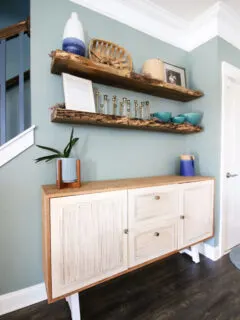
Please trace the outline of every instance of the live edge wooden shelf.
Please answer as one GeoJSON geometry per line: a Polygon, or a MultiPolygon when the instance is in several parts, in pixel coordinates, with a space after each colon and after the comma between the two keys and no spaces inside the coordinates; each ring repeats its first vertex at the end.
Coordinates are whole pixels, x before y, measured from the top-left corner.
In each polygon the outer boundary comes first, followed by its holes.
{"type": "Polygon", "coordinates": [[[111,115],[105,115],[101,114],[84,112],[80,111],[68,110],[61,108],[53,108],[51,116],[51,121],[59,123],[80,124],[94,125],[99,126],[120,128],[133,129],[146,130],[151,131],[166,132],[184,134],[197,133],[203,130],[200,126],[193,126],[186,123],[182,124],[166,123],[160,123],[153,120],[148,120],[130,119],[126,117],[115,116],[111,115]]]}
{"type": "Polygon", "coordinates": [[[187,102],[204,96],[202,92],[159,81],[155,81],[151,80],[134,78],[129,74],[124,74],[120,71],[106,65],[95,63],[86,58],[60,50],[56,50],[51,53],[52,59],[51,72],[54,74],[68,73],[77,76],[92,80],[99,83],[134,91],[172,100],[187,102]]]}

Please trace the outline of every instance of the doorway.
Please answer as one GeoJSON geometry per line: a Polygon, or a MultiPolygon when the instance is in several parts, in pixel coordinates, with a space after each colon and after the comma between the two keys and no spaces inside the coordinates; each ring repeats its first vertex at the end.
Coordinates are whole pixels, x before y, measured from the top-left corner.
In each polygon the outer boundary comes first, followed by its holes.
{"type": "Polygon", "coordinates": [[[220,206],[221,210],[220,223],[220,246],[221,256],[227,253],[234,247],[240,244],[240,69],[237,68],[223,61],[222,66],[222,117],[221,150],[221,179],[220,183],[221,187],[220,198],[220,206]]]}

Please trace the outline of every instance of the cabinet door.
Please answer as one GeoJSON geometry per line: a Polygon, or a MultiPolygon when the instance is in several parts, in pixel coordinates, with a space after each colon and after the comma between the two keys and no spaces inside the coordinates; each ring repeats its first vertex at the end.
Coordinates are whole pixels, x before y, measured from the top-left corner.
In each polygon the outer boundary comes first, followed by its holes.
{"type": "Polygon", "coordinates": [[[176,218],[174,219],[165,220],[163,219],[157,219],[153,221],[149,224],[143,224],[129,230],[129,264],[131,267],[159,257],[166,254],[177,250],[177,227],[178,219],[176,218]]]}
{"type": "Polygon", "coordinates": [[[127,191],[112,192],[51,199],[51,250],[52,298],[55,298],[80,289],[80,288],[97,282],[127,269],[127,236],[124,231],[127,226],[127,191]]]}
{"type": "Polygon", "coordinates": [[[179,226],[179,248],[182,248],[205,239],[213,235],[213,217],[214,195],[214,181],[203,181],[205,182],[190,183],[182,185],[181,210],[181,214],[179,226]]]}

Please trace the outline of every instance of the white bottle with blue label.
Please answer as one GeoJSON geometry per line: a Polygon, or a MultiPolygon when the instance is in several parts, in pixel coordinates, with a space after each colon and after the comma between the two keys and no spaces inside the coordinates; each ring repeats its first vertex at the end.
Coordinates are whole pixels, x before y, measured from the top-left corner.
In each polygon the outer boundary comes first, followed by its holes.
{"type": "Polygon", "coordinates": [[[76,54],[81,56],[85,56],[86,48],[85,44],[84,33],[82,24],[79,20],[78,18],[78,14],[76,12],[72,12],[70,19],[67,22],[65,26],[63,38],[63,42],[62,49],[65,51],[76,54]]]}

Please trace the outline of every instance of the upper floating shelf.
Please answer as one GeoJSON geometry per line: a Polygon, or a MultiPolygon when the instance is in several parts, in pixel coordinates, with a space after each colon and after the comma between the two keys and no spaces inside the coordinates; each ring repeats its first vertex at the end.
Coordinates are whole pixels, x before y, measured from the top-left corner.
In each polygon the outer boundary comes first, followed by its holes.
{"type": "Polygon", "coordinates": [[[167,83],[154,81],[150,83],[150,80],[132,78],[127,75],[123,75],[120,71],[106,65],[95,63],[88,59],[83,57],[60,50],[52,51],[52,59],[51,72],[54,74],[68,73],[77,76],[89,79],[95,82],[129,90],[140,92],[172,100],[187,102],[194,100],[203,96],[202,92],[167,83]]]}

